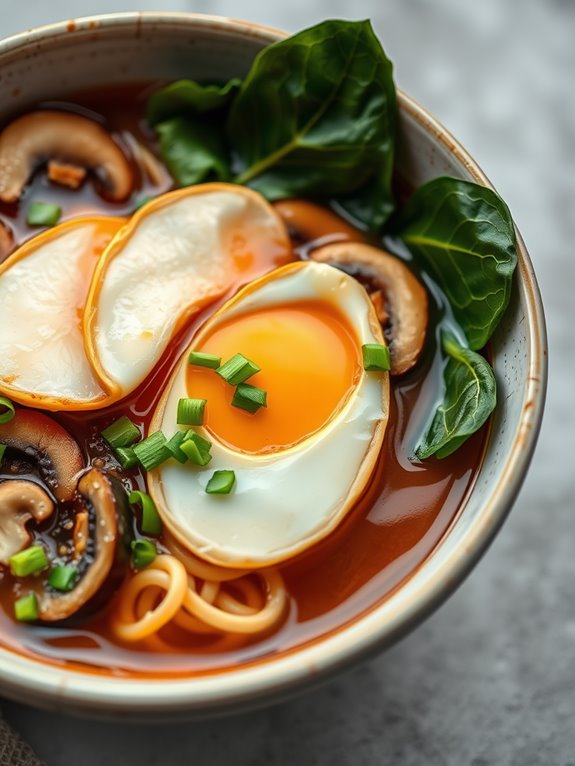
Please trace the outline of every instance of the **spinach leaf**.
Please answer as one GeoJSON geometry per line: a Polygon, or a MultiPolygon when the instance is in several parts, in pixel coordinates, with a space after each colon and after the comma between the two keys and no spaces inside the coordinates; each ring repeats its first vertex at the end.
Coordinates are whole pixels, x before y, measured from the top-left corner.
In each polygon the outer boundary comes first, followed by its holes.
{"type": "Polygon", "coordinates": [[[422,257],[450,301],[455,317],[466,335],[470,348],[476,350],[482,348],[491,336],[509,302],[513,274],[516,264],[515,237],[512,219],[507,206],[492,190],[470,182],[448,177],[439,177],[417,189],[391,225],[392,232],[401,238],[413,253],[422,257]]]}
{"type": "Polygon", "coordinates": [[[209,181],[229,181],[230,174],[227,150],[219,134],[207,124],[183,117],[179,117],[157,124],[155,128],[159,139],[161,155],[170,173],[181,187],[209,181]]]}
{"type": "Polygon", "coordinates": [[[444,389],[443,400],[437,409],[427,433],[416,451],[417,458],[422,460],[435,454],[437,458],[443,458],[455,452],[469,436],[476,432],[486,421],[496,405],[496,381],[492,368],[482,356],[460,345],[451,334],[443,334],[442,345],[444,352],[449,356],[444,372],[444,389]]]}
{"type": "Polygon", "coordinates": [[[271,200],[295,196],[331,198],[351,194],[373,181],[372,199],[363,217],[371,223],[375,211],[381,223],[394,205],[390,184],[394,153],[396,106],[392,67],[368,22],[333,21],[324,22],[265,49],[259,53],[230,108],[227,124],[227,137],[240,164],[240,171],[234,181],[253,187],[271,200]]]}
{"type": "Polygon", "coordinates": [[[147,121],[152,126],[174,117],[203,114],[224,108],[235,95],[241,84],[240,79],[232,79],[223,86],[213,85],[203,85],[191,80],[182,80],[174,82],[152,93],[148,101],[147,110],[147,121]]]}

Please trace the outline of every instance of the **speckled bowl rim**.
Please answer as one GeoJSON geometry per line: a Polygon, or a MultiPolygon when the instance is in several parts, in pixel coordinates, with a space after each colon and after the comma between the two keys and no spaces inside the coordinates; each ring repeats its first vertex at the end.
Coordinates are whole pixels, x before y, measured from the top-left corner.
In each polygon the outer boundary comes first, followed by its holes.
{"type": "MultiPolygon", "coordinates": [[[[455,553],[437,564],[421,583],[415,573],[390,597],[351,623],[328,635],[285,655],[246,667],[211,675],[178,679],[125,679],[59,668],[6,650],[0,650],[0,688],[7,696],[36,704],[83,713],[110,715],[120,713],[149,718],[181,713],[201,715],[241,711],[285,697],[319,682],[335,672],[392,644],[433,611],[461,582],[488,547],[507,515],[521,486],[535,446],[543,413],[547,378],[546,335],[543,308],[533,268],[523,241],[518,232],[519,288],[524,294],[529,343],[528,379],[523,398],[522,416],[501,477],[492,488],[481,512],[467,531],[455,553]]],[[[195,28],[214,28],[243,37],[256,38],[266,45],[287,35],[272,28],[225,18],[184,13],[150,13],[109,14],[56,23],[13,36],[0,42],[0,54],[27,49],[48,39],[68,37],[72,30],[119,28],[137,28],[171,26],[175,23],[195,28]]],[[[494,188],[479,166],[447,130],[413,99],[398,91],[399,106],[458,161],[478,183],[494,188]]],[[[434,559],[441,547],[441,541],[427,560],[434,559]]]]}

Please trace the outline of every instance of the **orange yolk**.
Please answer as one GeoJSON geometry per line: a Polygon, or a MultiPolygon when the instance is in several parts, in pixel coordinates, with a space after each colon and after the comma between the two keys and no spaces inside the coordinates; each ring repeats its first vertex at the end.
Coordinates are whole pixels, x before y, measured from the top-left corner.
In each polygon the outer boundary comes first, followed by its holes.
{"type": "Polygon", "coordinates": [[[187,388],[190,398],[207,398],[204,424],[220,441],[245,452],[262,453],[274,451],[291,446],[317,431],[342,407],[361,375],[360,347],[356,335],[344,316],[330,305],[314,301],[264,308],[227,321],[216,327],[195,350],[221,356],[222,363],[239,352],[262,369],[246,382],[267,391],[267,407],[251,414],[230,405],[235,389],[212,370],[192,366],[188,368],[187,388]]]}

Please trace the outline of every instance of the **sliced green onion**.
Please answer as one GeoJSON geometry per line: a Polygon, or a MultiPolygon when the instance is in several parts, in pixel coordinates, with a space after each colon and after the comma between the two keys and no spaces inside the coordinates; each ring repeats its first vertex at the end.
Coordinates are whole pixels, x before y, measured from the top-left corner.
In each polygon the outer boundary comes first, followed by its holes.
{"type": "Polygon", "coordinates": [[[155,505],[151,497],[146,493],[139,491],[132,491],[129,496],[129,501],[130,505],[141,505],[141,517],[140,526],[141,530],[144,534],[156,537],[161,534],[162,528],[162,523],[155,505]]]}
{"type": "Polygon", "coordinates": [[[241,354],[237,353],[215,371],[231,385],[236,386],[260,371],[262,369],[241,354]]]}
{"type": "Polygon", "coordinates": [[[217,494],[226,495],[230,493],[235,483],[235,474],[233,470],[219,470],[214,472],[207,484],[205,490],[209,494],[217,494]]]}
{"type": "Polygon", "coordinates": [[[0,444],[0,463],[1,465],[4,455],[4,454],[7,448],[7,445],[5,444],[0,444]]]}
{"type": "Polygon", "coordinates": [[[389,371],[391,367],[390,353],[388,347],[380,344],[366,344],[362,345],[363,364],[365,371],[389,371]]]}
{"type": "Polygon", "coordinates": [[[184,452],[180,448],[182,443],[186,438],[186,432],[182,431],[177,431],[167,442],[166,447],[170,452],[172,457],[182,464],[186,463],[188,459],[184,452]]]}
{"type": "Polygon", "coordinates": [[[213,444],[192,429],[185,434],[185,439],[181,446],[181,449],[190,461],[197,465],[203,466],[208,464],[211,459],[210,451],[213,444]]]}
{"type": "Polygon", "coordinates": [[[15,601],[14,606],[14,611],[16,619],[21,622],[27,622],[36,620],[38,617],[38,607],[37,598],[35,593],[31,593],[15,601]]]}
{"type": "Polygon", "coordinates": [[[64,592],[71,591],[75,585],[79,575],[78,569],[73,566],[56,566],[51,571],[48,578],[48,583],[53,589],[64,592]]]}
{"type": "Polygon", "coordinates": [[[185,437],[185,441],[190,440],[194,441],[200,450],[204,452],[210,452],[212,447],[212,443],[208,440],[203,437],[192,429],[191,429],[186,432],[185,437]]]}
{"type": "Polygon", "coordinates": [[[0,424],[4,424],[10,421],[14,418],[15,414],[15,409],[14,405],[11,400],[5,397],[0,397],[0,424]]]}
{"type": "Polygon", "coordinates": [[[232,406],[242,409],[252,414],[262,407],[267,407],[267,394],[264,390],[249,384],[241,384],[237,386],[232,402],[232,406]]]}
{"type": "Polygon", "coordinates": [[[41,571],[49,566],[49,564],[44,549],[41,545],[33,545],[17,553],[10,557],[9,561],[11,573],[15,576],[20,577],[25,577],[41,571]]]}
{"type": "Polygon", "coordinates": [[[139,429],[135,425],[127,416],[122,416],[101,432],[103,437],[113,449],[129,447],[139,440],[141,436],[139,429]]]}
{"type": "Polygon", "coordinates": [[[181,398],[178,403],[177,414],[177,423],[180,425],[202,425],[204,418],[204,412],[207,399],[185,398],[181,398]]]}
{"type": "Polygon", "coordinates": [[[119,447],[115,449],[115,453],[116,457],[122,468],[126,470],[135,467],[138,463],[138,459],[134,450],[132,447],[119,447]]]}
{"type": "Polygon", "coordinates": [[[133,449],[141,465],[148,471],[152,470],[170,458],[173,455],[167,447],[167,440],[161,431],[157,431],[138,443],[134,445],[133,449]]]}
{"type": "Polygon", "coordinates": [[[203,451],[193,439],[187,439],[182,444],[180,448],[191,462],[196,465],[205,466],[211,461],[212,457],[209,452],[203,451]]]}
{"type": "Polygon", "coordinates": [[[140,570],[153,562],[157,555],[157,551],[155,546],[151,541],[141,539],[139,540],[133,540],[131,543],[132,556],[131,558],[133,567],[140,570]]]}
{"type": "Polygon", "coordinates": [[[189,355],[189,363],[190,365],[213,369],[218,369],[221,365],[221,357],[216,356],[208,353],[192,351],[189,355]]]}
{"type": "Polygon", "coordinates": [[[51,203],[37,202],[33,202],[28,206],[27,221],[28,225],[33,226],[52,226],[58,223],[62,212],[59,206],[51,203]]]}

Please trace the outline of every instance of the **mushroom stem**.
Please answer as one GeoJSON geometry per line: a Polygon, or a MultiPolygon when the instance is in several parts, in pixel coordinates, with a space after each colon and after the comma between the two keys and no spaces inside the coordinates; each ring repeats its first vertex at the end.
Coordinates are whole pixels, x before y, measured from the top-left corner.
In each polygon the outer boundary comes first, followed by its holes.
{"type": "Polygon", "coordinates": [[[379,318],[386,327],[391,337],[389,345],[391,358],[391,375],[402,375],[416,364],[424,345],[428,319],[428,298],[424,287],[405,264],[398,258],[386,251],[362,243],[346,242],[327,245],[314,250],[309,257],[313,260],[331,264],[369,281],[374,290],[373,301],[379,318]]]}
{"type": "Polygon", "coordinates": [[[54,503],[45,490],[33,482],[25,480],[8,480],[0,483],[0,564],[8,566],[10,557],[27,546],[32,537],[26,527],[27,522],[33,519],[38,522],[43,521],[52,515],[54,508],[54,503]]]}
{"type": "Polygon", "coordinates": [[[83,116],[66,112],[45,110],[29,113],[10,123],[0,135],[0,199],[6,202],[14,202],[19,199],[28,180],[38,165],[49,160],[57,160],[86,168],[95,172],[104,185],[107,195],[114,201],[123,200],[130,194],[133,184],[132,173],[129,162],[110,134],[99,124],[83,116]]]}

